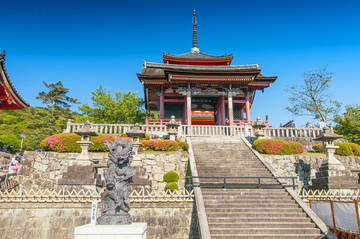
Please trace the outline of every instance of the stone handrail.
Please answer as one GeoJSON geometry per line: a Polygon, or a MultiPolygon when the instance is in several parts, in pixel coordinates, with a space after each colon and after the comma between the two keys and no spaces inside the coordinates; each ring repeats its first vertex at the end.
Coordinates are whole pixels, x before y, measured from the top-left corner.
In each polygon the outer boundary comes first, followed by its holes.
{"type": "MultiPolygon", "coordinates": [[[[251,124],[246,123],[239,126],[201,125],[181,125],[178,129],[178,136],[237,136],[248,136],[255,137],[255,131],[251,125],[251,124]]],[[[265,137],[273,138],[284,137],[294,137],[315,138],[321,134],[321,128],[301,128],[279,127],[264,127],[265,137]]],[[[91,125],[96,131],[97,133],[104,134],[108,134],[120,136],[130,130],[134,126],[131,124],[99,124],[95,123],[91,125]]],[[[167,128],[164,124],[144,124],[139,126],[146,134],[153,135],[160,137],[168,135],[167,128]]],[[[83,123],[75,123],[68,119],[66,129],[63,131],[67,133],[72,133],[80,129],[83,125],[83,123]]]]}

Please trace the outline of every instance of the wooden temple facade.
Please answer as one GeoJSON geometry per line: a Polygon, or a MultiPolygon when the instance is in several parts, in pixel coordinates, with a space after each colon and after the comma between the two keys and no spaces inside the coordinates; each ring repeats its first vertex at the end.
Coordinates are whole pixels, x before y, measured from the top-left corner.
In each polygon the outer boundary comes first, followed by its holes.
{"type": "Polygon", "coordinates": [[[231,65],[233,55],[214,56],[200,52],[197,46],[197,29],[195,12],[194,11],[193,24],[193,47],[189,53],[177,55],[163,53],[163,63],[156,63],[144,62],[141,74],[136,74],[144,87],[144,92],[146,103],[146,108],[150,110],[154,110],[159,112],[160,121],[167,121],[173,114],[177,120],[182,120],[184,124],[191,125],[229,125],[231,126],[251,121],[251,115],[250,110],[253,103],[256,92],[261,91],[270,86],[278,77],[266,77],[262,75],[258,65],[231,65]]]}
{"type": "Polygon", "coordinates": [[[5,51],[1,52],[0,53],[0,110],[13,110],[22,109],[29,106],[29,104],[24,101],[17,92],[13,86],[6,72],[6,70],[4,66],[5,58],[5,51]]]}

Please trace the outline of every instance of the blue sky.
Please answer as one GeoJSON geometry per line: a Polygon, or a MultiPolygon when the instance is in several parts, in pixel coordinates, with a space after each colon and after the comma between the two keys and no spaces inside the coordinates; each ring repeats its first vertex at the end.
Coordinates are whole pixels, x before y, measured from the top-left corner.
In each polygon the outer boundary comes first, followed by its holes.
{"type": "Polygon", "coordinates": [[[293,117],[285,108],[288,104],[288,94],[283,90],[288,86],[301,84],[303,72],[311,71],[327,65],[329,71],[334,73],[331,91],[335,98],[345,105],[359,104],[360,74],[360,1],[311,1],[305,0],[267,1],[93,1],[35,1],[2,0],[0,4],[1,20],[0,51],[6,50],[6,67],[12,83],[23,98],[33,106],[41,106],[41,101],[34,99],[40,91],[45,90],[42,81],[53,82],[62,81],[66,88],[70,88],[70,96],[78,99],[83,103],[90,102],[90,94],[101,84],[112,92],[116,90],[137,92],[143,98],[143,87],[136,77],[136,73],[140,73],[143,61],[154,62],[162,62],[162,52],[177,54],[189,52],[192,46],[192,11],[196,8],[198,21],[198,46],[201,52],[217,55],[234,53],[233,65],[254,64],[258,62],[264,76],[278,76],[278,80],[263,93],[257,92],[251,112],[251,118],[269,116],[271,125],[275,126],[293,119],[299,127],[314,119],[307,117],[293,117]]]}

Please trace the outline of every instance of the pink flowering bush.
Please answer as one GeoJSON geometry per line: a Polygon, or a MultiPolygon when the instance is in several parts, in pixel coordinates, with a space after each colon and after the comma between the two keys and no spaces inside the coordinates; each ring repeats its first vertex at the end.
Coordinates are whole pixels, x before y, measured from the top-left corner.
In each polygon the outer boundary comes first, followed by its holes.
{"type": "Polygon", "coordinates": [[[81,152],[80,146],[75,142],[78,141],[82,138],[80,136],[75,134],[76,133],[60,133],[62,134],[53,135],[49,137],[46,138],[40,142],[40,146],[42,150],[46,151],[67,152],[81,152]]]}
{"type": "MultiPolygon", "coordinates": [[[[80,145],[76,142],[81,140],[80,136],[74,133],[60,133],[62,134],[53,135],[44,139],[40,144],[41,149],[45,151],[68,152],[81,152],[80,145]]],[[[107,150],[104,144],[104,140],[111,142],[121,138],[132,140],[127,137],[115,137],[111,135],[100,134],[99,136],[95,136],[91,137],[91,141],[95,144],[88,150],[94,152],[106,152],[107,150]]]]}
{"type": "Polygon", "coordinates": [[[175,151],[179,149],[179,143],[175,141],[165,140],[145,140],[141,141],[142,144],[141,149],[145,151],[147,150],[162,151],[175,151]]]}
{"type": "Polygon", "coordinates": [[[112,142],[119,139],[126,139],[131,141],[131,138],[127,137],[115,137],[111,135],[101,134],[98,136],[92,137],[91,140],[94,144],[89,150],[89,151],[96,152],[106,152],[107,150],[104,144],[104,141],[112,142]]]}
{"type": "Polygon", "coordinates": [[[304,152],[304,147],[301,143],[290,141],[286,141],[275,139],[259,139],[255,141],[254,140],[253,147],[260,153],[267,154],[284,155],[299,154],[304,152]]]}

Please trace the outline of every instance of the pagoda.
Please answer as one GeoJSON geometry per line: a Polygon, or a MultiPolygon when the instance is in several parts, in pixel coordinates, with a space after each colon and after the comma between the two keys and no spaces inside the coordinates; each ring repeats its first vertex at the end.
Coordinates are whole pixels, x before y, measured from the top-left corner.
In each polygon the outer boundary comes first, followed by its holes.
{"type": "Polygon", "coordinates": [[[156,63],[144,62],[141,74],[136,74],[144,87],[144,94],[147,109],[159,112],[159,116],[160,122],[169,121],[172,115],[178,120],[182,120],[187,125],[195,124],[208,125],[236,125],[251,121],[250,110],[253,103],[256,91],[264,91],[265,88],[269,87],[278,77],[266,77],[261,74],[258,64],[248,65],[231,65],[233,54],[217,56],[201,53],[198,47],[197,34],[197,21],[194,9],[193,20],[193,46],[190,52],[185,54],[175,55],[168,53],[163,53],[163,63],[156,63]]]}
{"type": "Polygon", "coordinates": [[[4,65],[5,59],[5,51],[1,52],[0,53],[0,110],[15,110],[22,109],[26,107],[29,107],[29,104],[24,101],[17,92],[13,86],[8,76],[4,65]]]}

